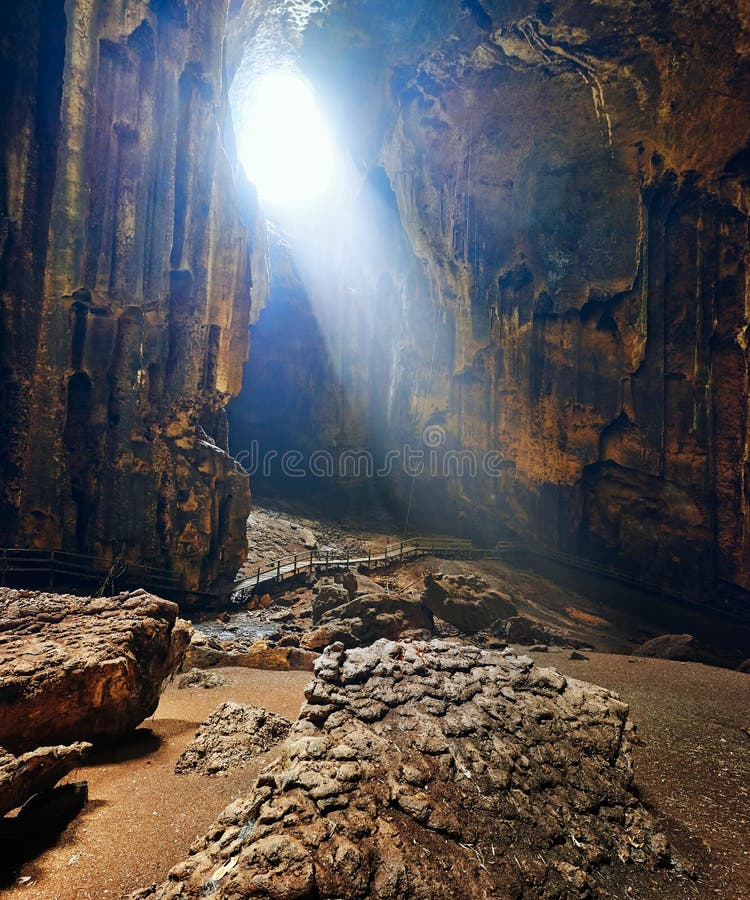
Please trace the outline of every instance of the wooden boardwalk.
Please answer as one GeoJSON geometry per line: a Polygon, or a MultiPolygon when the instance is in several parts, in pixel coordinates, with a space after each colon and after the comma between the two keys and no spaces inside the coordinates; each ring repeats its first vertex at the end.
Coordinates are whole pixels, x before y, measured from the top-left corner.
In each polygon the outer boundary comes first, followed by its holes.
{"type": "Polygon", "coordinates": [[[234,593],[249,589],[253,590],[266,583],[276,583],[308,573],[321,574],[355,566],[364,566],[372,568],[400,563],[415,558],[433,555],[467,559],[498,558],[507,553],[520,551],[523,545],[513,542],[500,542],[493,548],[476,548],[471,541],[429,537],[409,539],[393,546],[387,545],[382,552],[372,551],[358,555],[348,552],[342,555],[334,552],[316,553],[290,555],[258,567],[255,573],[236,582],[233,588],[234,593]]]}
{"type": "MultiPolygon", "coordinates": [[[[32,587],[38,589],[75,591],[87,583],[92,594],[112,594],[125,589],[143,588],[178,602],[228,602],[231,595],[286,581],[307,573],[318,575],[360,566],[371,568],[384,567],[431,555],[469,560],[499,559],[508,554],[523,554],[528,561],[547,561],[609,579],[650,593],[703,605],[705,597],[692,598],[684,591],[672,590],[661,582],[575,556],[513,541],[500,541],[494,548],[478,548],[471,541],[439,537],[414,537],[382,549],[357,554],[332,551],[290,555],[258,567],[252,574],[210,592],[189,590],[181,578],[166,570],[117,559],[113,561],[59,550],[0,548],[0,586],[32,587]]],[[[747,614],[748,596],[734,597],[719,584],[706,594],[728,612],[740,611],[744,619],[747,614]]]]}

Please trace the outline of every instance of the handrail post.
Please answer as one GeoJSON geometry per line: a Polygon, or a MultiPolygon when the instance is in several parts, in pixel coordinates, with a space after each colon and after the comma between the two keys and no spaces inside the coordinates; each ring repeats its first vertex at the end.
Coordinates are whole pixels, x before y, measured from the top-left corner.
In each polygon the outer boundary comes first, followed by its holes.
{"type": "Polygon", "coordinates": [[[310,573],[312,574],[314,570],[313,561],[313,555],[314,551],[312,549],[310,552],[310,564],[309,562],[310,569],[310,573]]]}
{"type": "Polygon", "coordinates": [[[281,559],[277,560],[277,579],[280,580],[281,578],[281,559]]]}
{"type": "Polygon", "coordinates": [[[326,569],[330,568],[329,567],[329,563],[330,551],[326,549],[326,555],[325,559],[326,565],[326,569]]]}
{"type": "Polygon", "coordinates": [[[372,567],[371,566],[371,558],[372,552],[371,548],[368,548],[368,568],[372,567]]]}
{"type": "Polygon", "coordinates": [[[349,566],[350,554],[350,550],[348,549],[347,548],[346,555],[346,563],[347,569],[349,566]]]}
{"type": "Polygon", "coordinates": [[[256,584],[256,588],[259,585],[260,581],[260,577],[261,571],[259,566],[257,570],[256,584]]]}
{"type": "Polygon", "coordinates": [[[388,558],[388,544],[386,543],[384,554],[384,565],[387,564],[388,558]]]}
{"type": "Polygon", "coordinates": [[[294,565],[294,575],[296,578],[297,574],[297,554],[295,554],[293,563],[294,565]]]}

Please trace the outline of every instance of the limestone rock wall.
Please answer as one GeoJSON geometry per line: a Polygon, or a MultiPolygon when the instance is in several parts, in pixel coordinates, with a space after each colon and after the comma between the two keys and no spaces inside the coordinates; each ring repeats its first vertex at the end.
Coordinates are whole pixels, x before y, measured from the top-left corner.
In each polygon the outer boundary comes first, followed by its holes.
{"type": "MultiPolygon", "coordinates": [[[[362,165],[386,169],[406,245],[372,275],[366,303],[342,305],[341,318],[330,329],[340,383],[354,398],[350,408],[392,448],[417,441],[427,426],[443,428],[443,451],[499,452],[503,463],[495,474],[417,480],[411,514],[455,530],[472,526],[489,540],[507,528],[550,549],[593,558],[668,586],[700,592],[718,585],[750,587],[748,360],[748,186],[750,174],[750,22],[745,4],[723,0],[710,8],[674,0],[634,5],[621,2],[454,2],[401,5],[357,1],[331,5],[320,27],[308,29],[302,51],[304,65],[338,116],[339,133],[362,165]],[[362,331],[367,306],[390,336],[382,350],[385,424],[371,414],[369,394],[356,403],[367,355],[348,358],[345,347],[362,331]]],[[[405,475],[392,484],[404,510],[412,489],[405,475]]],[[[258,344],[253,365],[262,373],[264,348],[258,344]]]]}
{"type": "Polygon", "coordinates": [[[226,0],[130,0],[125,4],[90,0],[8,1],[2,8],[0,160],[0,544],[65,549],[152,563],[181,575],[190,589],[206,589],[233,575],[244,557],[249,481],[228,454],[224,405],[240,390],[250,308],[250,242],[252,226],[240,213],[235,176],[221,137],[227,122],[226,79],[221,56],[227,10],[226,0]]]}
{"type": "Polygon", "coordinates": [[[432,395],[430,414],[443,419],[458,448],[501,450],[509,467],[495,492],[482,479],[464,478],[465,507],[496,512],[520,532],[555,550],[602,559],[672,586],[710,585],[718,579],[750,588],[750,533],[747,522],[748,431],[747,276],[748,35],[741,11],[728,4],[713,21],[690,4],[656,4],[648,11],[607,3],[593,19],[588,5],[560,2],[542,10],[487,4],[474,9],[475,32],[450,53],[444,43],[417,67],[397,96],[398,114],[383,151],[415,253],[449,317],[446,353],[440,359],[450,385],[432,395]]]}

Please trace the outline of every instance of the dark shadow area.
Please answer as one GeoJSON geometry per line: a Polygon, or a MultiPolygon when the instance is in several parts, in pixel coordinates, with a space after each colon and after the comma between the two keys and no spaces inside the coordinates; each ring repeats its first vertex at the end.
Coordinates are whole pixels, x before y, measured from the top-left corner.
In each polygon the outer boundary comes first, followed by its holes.
{"type": "Polygon", "coordinates": [[[6,816],[0,820],[0,889],[9,887],[13,883],[22,867],[41,853],[58,842],[63,831],[88,803],[88,787],[86,782],[76,782],[56,787],[51,791],[32,797],[21,809],[16,816],[6,816]]]}
{"type": "Polygon", "coordinates": [[[719,608],[690,603],[683,598],[678,600],[638,588],[598,574],[573,568],[553,560],[521,553],[517,557],[518,564],[543,576],[558,585],[576,592],[594,601],[597,608],[624,640],[637,645],[659,634],[691,634],[696,638],[705,657],[702,661],[708,664],[734,668],[750,656],[750,623],[719,608]]]}
{"type": "Polygon", "coordinates": [[[99,743],[89,756],[84,764],[85,767],[99,766],[109,764],[115,764],[148,756],[157,751],[162,743],[161,737],[149,728],[142,727],[135,730],[131,736],[116,743],[99,743]]]}

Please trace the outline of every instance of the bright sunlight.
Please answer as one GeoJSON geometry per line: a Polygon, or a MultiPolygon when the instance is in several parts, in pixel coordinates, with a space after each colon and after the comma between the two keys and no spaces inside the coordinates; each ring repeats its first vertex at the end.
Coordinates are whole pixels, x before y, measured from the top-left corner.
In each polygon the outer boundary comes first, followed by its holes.
{"type": "Polygon", "coordinates": [[[270,207],[302,205],[324,192],[331,182],[333,171],[333,150],[330,137],[311,90],[305,81],[291,73],[280,71],[263,75],[253,84],[252,95],[247,100],[251,105],[238,138],[240,158],[247,176],[257,187],[262,201],[270,207]]]}

